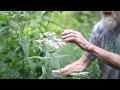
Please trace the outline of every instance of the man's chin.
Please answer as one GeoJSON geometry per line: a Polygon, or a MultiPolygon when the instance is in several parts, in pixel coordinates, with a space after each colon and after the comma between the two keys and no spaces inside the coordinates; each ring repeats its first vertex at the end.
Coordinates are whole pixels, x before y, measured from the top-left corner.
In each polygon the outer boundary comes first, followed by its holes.
{"type": "Polygon", "coordinates": [[[102,21],[103,25],[103,27],[109,30],[113,30],[115,27],[116,29],[117,23],[114,19],[114,21],[102,21]]]}
{"type": "Polygon", "coordinates": [[[109,25],[104,25],[104,29],[105,28],[108,30],[113,30],[116,26],[117,25],[113,26],[109,25]]]}

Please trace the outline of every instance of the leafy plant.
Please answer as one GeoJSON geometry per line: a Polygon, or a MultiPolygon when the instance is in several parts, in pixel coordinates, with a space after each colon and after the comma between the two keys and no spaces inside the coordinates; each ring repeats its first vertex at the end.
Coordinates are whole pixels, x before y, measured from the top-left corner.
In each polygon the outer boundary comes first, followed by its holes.
{"type": "MultiPolygon", "coordinates": [[[[61,33],[65,28],[69,28],[80,31],[87,39],[89,38],[91,34],[91,30],[92,26],[97,20],[96,18],[92,18],[94,15],[94,13],[87,11],[89,12],[80,11],[82,12],[73,12],[67,11],[69,12],[63,11],[64,12],[52,11],[0,11],[0,78],[15,79],[39,79],[37,78],[45,79],[49,79],[54,78],[52,77],[56,75],[60,78],[68,79],[67,78],[67,77],[61,74],[56,73],[52,73],[52,69],[56,69],[61,68],[68,64],[73,62],[79,58],[83,54],[81,49],[74,44],[67,43],[67,45],[65,46],[61,46],[66,44],[60,39],[61,33]],[[55,37],[51,37],[49,32],[55,32],[51,34],[57,33],[56,34],[56,38],[54,34],[53,36],[55,37]],[[48,36],[50,36],[47,41],[48,36]],[[40,41],[43,40],[42,42],[40,41]],[[48,41],[50,42],[45,42],[48,41]]],[[[90,72],[89,78],[95,78],[99,76],[100,74],[97,75],[96,73],[99,69],[98,65],[99,66],[97,62],[95,62],[87,72],[91,71],[90,72]]]]}

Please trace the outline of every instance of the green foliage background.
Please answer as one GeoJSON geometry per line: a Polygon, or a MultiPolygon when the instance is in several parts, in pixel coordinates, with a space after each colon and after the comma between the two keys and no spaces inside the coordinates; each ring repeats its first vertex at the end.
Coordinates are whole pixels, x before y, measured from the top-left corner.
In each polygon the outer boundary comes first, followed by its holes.
{"type": "MultiPolygon", "coordinates": [[[[61,39],[61,34],[64,29],[72,29],[81,32],[86,39],[89,40],[93,26],[93,25],[100,20],[99,12],[91,11],[49,11],[51,12],[45,11],[0,11],[0,78],[11,79],[35,79],[40,77],[43,79],[48,79],[52,78],[52,69],[56,69],[64,67],[64,66],[73,62],[77,60],[82,56],[83,52],[79,47],[74,44],[68,43],[67,44],[67,48],[66,46],[56,52],[51,52],[51,50],[47,47],[49,46],[39,45],[33,42],[36,41],[34,40],[44,38],[44,37],[43,33],[46,32],[51,31],[57,33],[57,34],[61,39]]],[[[101,77],[100,74],[98,61],[96,60],[92,62],[87,71],[91,73],[85,78],[90,79],[97,79],[101,77]]]]}

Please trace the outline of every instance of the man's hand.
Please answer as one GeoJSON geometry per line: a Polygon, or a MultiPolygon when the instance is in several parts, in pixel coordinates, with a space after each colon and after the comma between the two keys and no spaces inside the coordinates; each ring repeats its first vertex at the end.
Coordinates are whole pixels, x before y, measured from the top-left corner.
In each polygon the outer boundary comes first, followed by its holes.
{"type": "Polygon", "coordinates": [[[62,34],[62,38],[66,40],[65,41],[77,44],[80,48],[85,49],[85,47],[89,42],[84,38],[80,32],[69,29],[65,29],[63,33],[62,34]]]}
{"type": "Polygon", "coordinates": [[[86,70],[86,69],[90,63],[91,62],[88,57],[87,57],[83,55],[80,59],[68,65],[63,68],[57,70],[53,70],[52,72],[63,73],[65,75],[71,75],[75,70],[79,70],[82,71],[86,70]]]}
{"type": "Polygon", "coordinates": [[[52,72],[63,73],[65,75],[69,75],[73,73],[76,67],[76,65],[72,65],[74,64],[70,65],[72,64],[68,65],[65,67],[57,70],[53,70],[52,72]]]}
{"type": "MultiPolygon", "coordinates": [[[[51,71],[53,72],[63,73],[65,75],[71,75],[75,70],[79,70],[84,71],[86,69],[90,62],[89,58],[83,55],[80,59],[81,60],[77,60],[77,61],[72,63],[68,65],[63,68],[56,70],[51,71]]],[[[65,41],[77,44],[80,48],[85,49],[85,46],[90,44],[89,43],[84,37],[83,37],[81,33],[70,29],[68,29],[64,30],[64,32],[62,34],[62,38],[66,40],[65,41]]]]}

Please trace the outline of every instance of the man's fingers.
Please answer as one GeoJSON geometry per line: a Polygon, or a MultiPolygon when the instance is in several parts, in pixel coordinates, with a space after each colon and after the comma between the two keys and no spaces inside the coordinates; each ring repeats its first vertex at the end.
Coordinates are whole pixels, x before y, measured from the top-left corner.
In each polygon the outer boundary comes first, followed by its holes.
{"type": "Polygon", "coordinates": [[[67,30],[63,30],[65,31],[63,32],[62,33],[63,36],[68,34],[72,34],[70,33],[77,35],[82,35],[80,32],[69,29],[65,29],[67,30]]]}
{"type": "Polygon", "coordinates": [[[71,37],[73,37],[77,38],[77,35],[76,35],[72,33],[69,34],[61,36],[63,37],[61,38],[65,39],[71,37]]]}
{"type": "Polygon", "coordinates": [[[70,38],[66,38],[65,41],[70,42],[75,42],[76,38],[75,40],[75,37],[68,37],[70,38]]]}
{"type": "Polygon", "coordinates": [[[75,31],[70,29],[67,29],[63,31],[62,34],[62,35],[71,34],[69,33],[74,33],[75,35],[75,31]]]}
{"type": "Polygon", "coordinates": [[[60,70],[52,70],[52,72],[56,72],[60,73],[60,70]]]}
{"type": "Polygon", "coordinates": [[[64,30],[64,32],[62,34],[62,38],[66,40],[65,41],[78,44],[79,43],[83,42],[84,44],[85,40],[81,33],[80,32],[69,29],[68,29],[64,30]]]}

